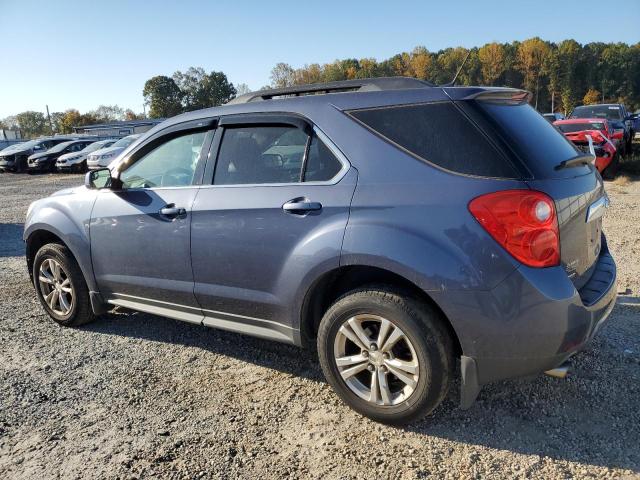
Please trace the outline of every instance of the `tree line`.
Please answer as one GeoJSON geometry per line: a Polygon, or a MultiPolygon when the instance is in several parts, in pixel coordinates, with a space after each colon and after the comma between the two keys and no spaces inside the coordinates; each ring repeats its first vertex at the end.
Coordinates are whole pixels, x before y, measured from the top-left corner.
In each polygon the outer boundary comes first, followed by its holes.
{"type": "Polygon", "coordinates": [[[457,84],[468,85],[506,86],[526,89],[533,93],[532,104],[540,111],[569,113],[576,105],[606,102],[624,103],[633,111],[640,108],[640,43],[635,44],[594,42],[583,45],[571,39],[555,43],[536,38],[502,44],[494,42],[469,49],[458,47],[431,52],[425,46],[418,46],[410,52],[402,52],[382,61],[371,58],[338,60],[322,65],[314,63],[296,69],[285,63],[278,63],[271,72],[271,86],[278,87],[372,77],[389,76],[407,76],[426,80],[435,84],[449,83],[468,54],[469,56],[457,80],[457,84]]]}
{"type": "MultiPolygon", "coordinates": [[[[468,55],[467,60],[460,72],[457,83],[463,85],[485,85],[523,88],[533,93],[532,104],[541,112],[561,112],[568,114],[576,105],[605,102],[624,103],[633,111],[640,109],[640,43],[635,44],[594,42],[583,45],[571,39],[555,43],[535,37],[521,42],[501,43],[494,42],[469,49],[462,47],[449,48],[433,52],[421,46],[380,61],[374,58],[344,59],[325,64],[312,63],[296,69],[285,63],[278,63],[271,71],[271,84],[263,88],[278,87],[382,76],[410,76],[438,84],[449,83],[468,55]]],[[[162,75],[154,76],[145,82],[142,93],[150,118],[166,118],[188,111],[222,105],[235,97],[250,91],[246,84],[233,85],[222,71],[206,72],[202,67],[191,67],[184,72],[178,70],[171,76],[162,75]]],[[[25,138],[54,133],[71,133],[72,127],[118,120],[134,120],[146,116],[117,106],[101,106],[94,110],[83,114],[75,109],[51,113],[51,123],[43,112],[28,111],[0,120],[0,128],[19,128],[25,138]]]]}

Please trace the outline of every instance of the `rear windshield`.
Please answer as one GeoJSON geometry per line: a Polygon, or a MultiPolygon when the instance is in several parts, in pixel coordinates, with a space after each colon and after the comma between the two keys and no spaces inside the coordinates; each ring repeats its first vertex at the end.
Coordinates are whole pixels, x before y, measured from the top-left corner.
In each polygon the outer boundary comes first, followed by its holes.
{"type": "Polygon", "coordinates": [[[604,118],[614,120],[622,120],[622,111],[619,106],[607,105],[591,105],[589,106],[579,106],[574,109],[570,116],[572,118],[604,118]]]}
{"type": "Polygon", "coordinates": [[[451,102],[407,105],[349,111],[349,114],[386,139],[419,158],[453,172],[477,176],[503,178],[516,178],[520,176],[506,156],[493,146],[481,131],[451,102]]]}
{"type": "Polygon", "coordinates": [[[556,124],[557,128],[564,133],[568,133],[577,132],[585,130],[597,130],[604,131],[605,129],[604,123],[600,122],[586,122],[584,123],[556,124]]]}
{"type": "Polygon", "coordinates": [[[458,104],[486,131],[495,133],[502,142],[531,173],[536,179],[551,178],[568,178],[591,173],[589,166],[575,166],[558,170],[554,168],[561,162],[575,157],[581,154],[571,142],[541,115],[528,104],[514,104],[480,101],[465,101],[458,104]]]}

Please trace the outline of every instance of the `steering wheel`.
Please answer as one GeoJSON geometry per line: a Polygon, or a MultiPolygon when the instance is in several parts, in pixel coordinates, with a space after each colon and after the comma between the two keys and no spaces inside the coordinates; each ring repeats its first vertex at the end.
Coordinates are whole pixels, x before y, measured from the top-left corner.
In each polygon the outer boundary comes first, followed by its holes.
{"type": "Polygon", "coordinates": [[[194,172],[192,170],[182,167],[174,167],[163,173],[160,184],[162,186],[170,186],[187,185],[191,181],[194,172]],[[180,183],[180,177],[186,177],[186,183],[180,183]]]}

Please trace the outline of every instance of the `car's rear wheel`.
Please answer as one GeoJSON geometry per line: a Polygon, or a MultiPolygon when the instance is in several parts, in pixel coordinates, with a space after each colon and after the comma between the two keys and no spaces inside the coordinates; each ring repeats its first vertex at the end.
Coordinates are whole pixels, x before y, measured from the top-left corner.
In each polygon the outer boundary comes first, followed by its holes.
{"type": "Polygon", "coordinates": [[[401,292],[383,286],[367,288],[351,292],[337,300],[326,313],[321,322],[318,335],[318,353],[323,371],[328,381],[343,400],[358,412],[377,421],[392,424],[401,424],[416,420],[428,414],[441,403],[450,386],[453,367],[452,344],[438,314],[428,305],[413,299],[401,292]]]}
{"type": "Polygon", "coordinates": [[[34,259],[32,273],[37,296],[46,311],[53,320],[64,326],[78,326],[92,321],[94,317],[90,302],[89,291],[81,271],[71,252],[63,245],[51,243],[45,245],[38,250],[34,259]]]}

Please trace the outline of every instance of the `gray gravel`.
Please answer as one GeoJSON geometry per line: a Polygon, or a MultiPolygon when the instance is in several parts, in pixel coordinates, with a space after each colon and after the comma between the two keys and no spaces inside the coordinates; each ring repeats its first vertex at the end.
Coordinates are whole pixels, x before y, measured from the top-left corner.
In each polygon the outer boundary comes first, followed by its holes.
{"type": "Polygon", "coordinates": [[[455,391],[431,417],[404,429],[386,427],[364,419],[342,404],[326,383],[312,354],[287,346],[143,314],[112,314],[80,329],[62,329],[47,318],[37,302],[25,269],[21,231],[28,203],[60,188],[81,183],[80,175],[0,175],[0,479],[13,478],[271,478],[503,478],[640,477],[640,342],[637,337],[640,325],[640,181],[621,186],[607,184],[614,204],[605,222],[610,245],[619,263],[621,296],[608,325],[587,350],[574,359],[575,375],[564,381],[542,376],[529,380],[503,382],[486,387],[471,410],[459,411],[455,391]]]}

